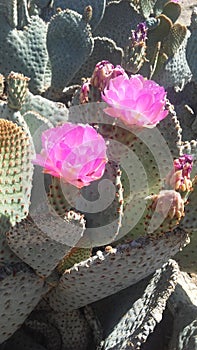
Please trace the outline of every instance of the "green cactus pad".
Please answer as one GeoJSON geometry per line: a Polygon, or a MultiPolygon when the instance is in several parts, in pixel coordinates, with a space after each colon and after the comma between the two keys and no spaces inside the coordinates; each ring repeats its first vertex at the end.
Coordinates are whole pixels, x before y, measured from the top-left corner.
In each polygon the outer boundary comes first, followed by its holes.
{"type": "Polygon", "coordinates": [[[172,314],[174,319],[173,326],[173,333],[170,340],[169,349],[190,350],[196,350],[197,348],[196,338],[197,332],[197,323],[196,319],[197,311],[197,287],[187,273],[181,272],[179,275],[178,282],[175,291],[169,299],[168,303],[169,309],[172,314]]]}
{"type": "Polygon", "coordinates": [[[102,20],[96,29],[94,33],[95,36],[103,37],[107,37],[115,41],[118,46],[123,48],[126,46],[131,29],[135,29],[138,23],[142,22],[143,18],[139,13],[137,13],[131,5],[129,0],[124,1],[115,1],[110,3],[106,8],[105,13],[102,20]]]}
{"type": "MultiPolygon", "coordinates": [[[[24,220],[19,224],[15,225],[7,234],[7,239],[9,246],[12,250],[18,256],[26,263],[34,269],[39,276],[45,277],[49,276],[64,256],[68,254],[72,247],[61,243],[56,240],[56,233],[54,231],[54,239],[53,239],[39,228],[39,224],[37,227],[36,222],[34,222],[29,218],[24,220]]],[[[66,238],[68,228],[70,235],[70,225],[67,225],[67,221],[64,221],[64,225],[58,226],[58,222],[57,220],[56,230],[63,230],[66,238]]],[[[81,234],[78,234],[78,241],[81,236],[81,234]]],[[[58,231],[57,236],[61,234],[58,231]]],[[[77,240],[77,231],[75,239],[77,240]]],[[[83,233],[83,226],[81,229],[83,233]]]]}
{"type": "Polygon", "coordinates": [[[177,281],[179,270],[178,266],[175,261],[169,259],[169,262],[162,266],[162,268],[156,271],[145,290],[141,298],[137,299],[129,310],[121,318],[119,322],[115,326],[108,336],[103,345],[103,350],[109,350],[118,348],[136,350],[141,348],[142,344],[146,342],[148,336],[154,329],[157,323],[161,321],[163,312],[166,306],[167,300],[174,291],[177,281]]]}
{"type": "Polygon", "coordinates": [[[197,8],[194,7],[191,19],[191,24],[190,28],[191,34],[190,38],[188,40],[186,51],[186,55],[189,66],[192,72],[195,83],[197,82],[197,68],[196,64],[197,46],[197,24],[196,26],[197,18],[197,8]]]}
{"type": "Polygon", "coordinates": [[[91,248],[93,247],[111,243],[118,234],[121,224],[122,217],[123,203],[122,187],[120,177],[121,176],[119,167],[111,161],[106,166],[106,167],[103,177],[99,180],[92,182],[90,185],[79,190],[73,186],[68,184],[60,183],[58,179],[54,178],[51,187],[50,185],[49,201],[58,214],[61,215],[63,211],[73,208],[84,216],[86,223],[86,229],[83,236],[80,240],[77,245],[78,248],[91,248]]]}
{"type": "Polygon", "coordinates": [[[76,247],[72,248],[68,255],[64,256],[64,257],[59,263],[57,267],[57,271],[62,274],[63,273],[68,269],[72,267],[75,264],[88,259],[91,255],[92,249],[90,248],[81,248],[76,247]]]}
{"type": "MultiPolygon", "coordinates": [[[[25,333],[25,331],[21,329],[17,331],[9,338],[9,339],[2,344],[2,347],[0,344],[0,350],[8,350],[12,349],[19,350],[49,350],[47,349],[53,350],[49,348],[48,349],[45,347],[39,344],[34,340],[32,338],[29,334],[25,333]]],[[[38,339],[38,335],[37,333],[37,337],[38,339]]],[[[57,350],[61,350],[59,349],[57,348],[57,350]]]]}
{"type": "MultiPolygon", "coordinates": [[[[29,92],[27,96],[26,101],[23,105],[21,109],[21,114],[24,115],[28,113],[38,114],[38,119],[46,118],[49,122],[49,127],[51,127],[51,123],[53,126],[57,126],[57,124],[67,122],[68,120],[68,110],[65,106],[64,104],[56,102],[51,101],[41,96],[37,95],[34,96],[33,94],[29,92]]],[[[36,126],[34,126],[34,121],[30,119],[30,116],[26,118],[25,115],[24,117],[29,127],[31,133],[33,137],[33,135],[37,126],[41,121],[40,122],[36,120],[35,119],[36,126]]],[[[36,117],[32,117],[33,120],[36,117]]]]}
{"type": "Polygon", "coordinates": [[[82,65],[92,52],[94,43],[92,37],[89,26],[78,13],[71,10],[60,11],[60,12],[53,16],[48,26],[47,39],[47,47],[50,58],[52,73],[51,90],[51,94],[56,95],[58,91],[62,91],[68,84],[82,65]]]}
{"type": "Polygon", "coordinates": [[[160,42],[165,38],[166,38],[169,33],[172,26],[172,22],[169,18],[162,14],[163,15],[158,16],[159,24],[156,28],[150,31],[148,35],[148,45],[150,45],[153,43],[160,42]]]}
{"type": "Polygon", "coordinates": [[[29,139],[26,134],[22,129],[12,122],[0,119],[0,141],[1,157],[0,162],[1,166],[0,177],[1,177],[0,192],[0,211],[2,220],[6,216],[12,226],[27,216],[29,208],[30,200],[32,176],[33,176],[33,166],[31,162],[33,157],[32,150],[32,146],[29,139]]]}
{"type": "Polygon", "coordinates": [[[106,165],[103,177],[99,180],[93,182],[88,186],[80,190],[81,198],[76,200],[77,208],[83,214],[86,221],[86,229],[83,236],[76,246],[86,248],[97,247],[103,245],[109,244],[115,240],[121,227],[123,212],[123,191],[121,181],[121,172],[118,166],[114,162],[110,161],[106,165]]]}
{"type": "Polygon", "coordinates": [[[193,181],[193,190],[189,196],[188,201],[188,203],[185,208],[185,216],[180,225],[180,226],[186,230],[186,231],[191,232],[197,231],[197,176],[193,181]]]}
{"type": "Polygon", "coordinates": [[[157,0],[140,0],[140,11],[145,18],[148,18],[152,13],[153,15],[153,8],[157,0]]]}
{"type": "Polygon", "coordinates": [[[50,292],[49,297],[50,304],[52,308],[58,311],[69,310],[75,309],[96,301],[100,299],[113,294],[136,283],[150,274],[156,269],[161,267],[167,260],[179,251],[181,247],[186,243],[187,235],[182,231],[178,230],[173,232],[164,234],[162,237],[152,239],[150,238],[141,238],[128,244],[120,246],[115,249],[112,248],[110,252],[104,253],[98,251],[96,255],[89,259],[81,263],[77,264],[72,268],[65,272],[60,279],[59,285],[50,292]]]}
{"type": "Polygon", "coordinates": [[[197,265],[196,261],[197,247],[197,233],[195,230],[190,236],[190,242],[182,251],[175,255],[175,259],[178,263],[180,267],[183,271],[188,271],[186,272],[193,274],[191,273],[197,274],[197,265]]]}
{"type": "Polygon", "coordinates": [[[75,310],[64,312],[56,312],[51,309],[47,308],[48,311],[40,309],[40,311],[35,311],[26,322],[25,324],[31,332],[36,332],[33,334],[40,334],[46,338],[45,343],[47,343],[47,349],[52,350],[57,350],[61,349],[70,350],[75,350],[77,349],[82,350],[86,349],[93,348],[93,339],[91,330],[85,317],[82,310],[75,310]],[[55,339],[51,339],[50,329],[56,330],[60,336],[60,340],[61,342],[58,348],[58,344],[54,344],[55,339]],[[52,342],[53,344],[54,347],[52,347],[52,342]],[[42,327],[39,326],[42,325],[42,327]]]}
{"type": "Polygon", "coordinates": [[[192,76],[192,74],[186,58],[186,47],[189,33],[187,31],[187,34],[181,45],[176,53],[166,61],[164,65],[161,66],[161,69],[158,69],[158,72],[155,73],[154,78],[159,84],[164,86],[165,88],[174,86],[178,91],[182,90],[187,83],[191,80],[192,76]]]}
{"type": "Polygon", "coordinates": [[[47,288],[44,284],[44,280],[40,278],[33,273],[31,269],[27,268],[25,264],[18,263],[20,264],[7,265],[0,268],[0,286],[1,290],[0,309],[1,310],[0,325],[1,332],[0,337],[0,344],[9,338],[21,325],[40,300],[42,295],[47,292],[47,288]]]}
{"type": "Polygon", "coordinates": [[[44,77],[48,59],[48,55],[46,45],[46,37],[47,25],[37,16],[32,16],[30,22],[23,30],[11,29],[5,17],[1,13],[0,19],[1,23],[0,42],[1,48],[4,54],[0,59],[0,71],[2,74],[6,74],[12,70],[20,72],[31,79],[29,83],[30,90],[34,93],[41,93],[46,87],[44,84],[44,77]]]}
{"type": "Polygon", "coordinates": [[[170,151],[172,157],[177,158],[179,155],[180,149],[182,142],[182,130],[174,107],[168,100],[166,106],[169,111],[168,117],[164,118],[162,121],[161,120],[157,126],[157,127],[165,141],[170,151]]]}
{"type": "Polygon", "coordinates": [[[22,74],[11,72],[8,76],[6,81],[7,81],[8,104],[8,107],[15,110],[20,110],[22,106],[25,101],[28,90],[28,83],[30,79],[26,77],[22,74]]]}
{"type": "Polygon", "coordinates": [[[105,60],[109,60],[112,64],[117,65],[121,63],[123,52],[121,48],[117,47],[115,42],[112,40],[108,38],[95,37],[94,40],[94,48],[92,53],[87,60],[76,74],[72,81],[72,84],[77,83],[81,83],[81,78],[84,77],[89,77],[91,76],[96,64],[104,59],[103,58],[104,56],[105,60]]]}
{"type": "Polygon", "coordinates": [[[10,264],[14,263],[21,262],[21,261],[9,247],[7,243],[7,241],[4,233],[1,233],[0,236],[0,264],[1,266],[6,264],[10,264]]]}
{"type": "Polygon", "coordinates": [[[85,7],[90,6],[92,7],[92,18],[89,23],[90,23],[92,30],[94,30],[101,20],[103,16],[105,8],[105,0],[101,0],[97,1],[93,0],[80,0],[80,2],[77,0],[54,0],[51,6],[48,1],[47,2],[46,0],[44,5],[42,0],[36,0],[36,4],[41,7],[42,7],[41,16],[42,16],[44,20],[49,19],[52,14],[54,15],[57,8],[61,8],[62,10],[69,9],[73,10],[77,12],[82,15],[84,11],[85,7]],[[47,8],[48,6],[48,10],[47,12],[47,8]]]}
{"type": "Polygon", "coordinates": [[[179,4],[175,2],[170,2],[170,1],[168,2],[164,5],[162,13],[167,17],[170,18],[173,23],[177,20],[181,13],[181,8],[180,4],[179,4]]]}
{"type": "Polygon", "coordinates": [[[177,52],[183,41],[186,37],[188,33],[187,34],[187,30],[186,26],[184,26],[178,23],[177,23],[172,26],[168,35],[162,46],[162,51],[169,57],[171,57],[177,52]]]}

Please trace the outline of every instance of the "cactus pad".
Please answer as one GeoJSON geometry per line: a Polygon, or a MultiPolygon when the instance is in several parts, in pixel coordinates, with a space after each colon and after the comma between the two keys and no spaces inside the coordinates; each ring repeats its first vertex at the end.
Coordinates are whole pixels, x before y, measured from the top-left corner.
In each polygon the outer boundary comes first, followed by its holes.
{"type": "Polygon", "coordinates": [[[33,173],[33,166],[31,162],[33,156],[32,151],[32,146],[29,139],[26,134],[22,129],[12,122],[0,119],[0,139],[1,157],[0,161],[1,165],[0,175],[1,179],[0,190],[0,207],[1,217],[8,217],[10,224],[13,225],[27,216],[29,208],[30,201],[31,185],[33,173]]]}
{"type": "Polygon", "coordinates": [[[1,322],[0,326],[1,330],[0,339],[0,344],[9,338],[21,325],[40,300],[42,295],[47,292],[47,288],[44,285],[44,281],[33,273],[31,269],[27,268],[25,264],[18,263],[20,264],[7,265],[0,268],[0,282],[1,294],[0,307],[1,313],[0,322],[1,322]]]}
{"type": "Polygon", "coordinates": [[[154,329],[157,323],[161,321],[163,312],[165,308],[167,300],[175,288],[177,281],[179,269],[175,261],[169,260],[161,269],[156,271],[145,290],[141,298],[135,301],[131,309],[125,313],[119,322],[114,328],[107,338],[104,343],[103,350],[109,350],[118,348],[125,349],[131,349],[136,350],[141,348],[142,343],[144,343],[149,335],[154,329]]]}
{"type": "Polygon", "coordinates": [[[69,310],[75,309],[96,301],[100,299],[115,293],[135,283],[144,278],[160,267],[185,244],[187,240],[187,235],[182,231],[178,230],[173,232],[165,234],[161,237],[152,239],[148,238],[142,238],[127,244],[118,247],[106,253],[99,251],[91,258],[74,266],[63,274],[57,287],[50,292],[49,297],[49,301],[52,308],[58,311],[69,310]]]}
{"type": "Polygon", "coordinates": [[[52,87],[52,93],[57,94],[56,90],[61,91],[69,83],[86,59],[88,58],[92,51],[94,43],[92,37],[89,26],[77,12],[70,10],[64,10],[66,11],[61,11],[52,17],[48,27],[47,38],[47,46],[51,64],[52,74],[52,79],[51,83],[52,87]]]}

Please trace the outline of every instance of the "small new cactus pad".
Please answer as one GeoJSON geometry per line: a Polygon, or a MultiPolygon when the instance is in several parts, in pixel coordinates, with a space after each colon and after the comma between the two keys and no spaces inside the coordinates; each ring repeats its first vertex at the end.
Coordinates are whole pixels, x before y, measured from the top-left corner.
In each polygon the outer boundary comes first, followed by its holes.
{"type": "Polygon", "coordinates": [[[102,349],[107,350],[116,349],[116,347],[126,350],[127,349],[137,350],[141,348],[141,346],[146,340],[149,335],[154,329],[157,323],[161,321],[163,312],[166,306],[167,300],[174,290],[177,282],[179,270],[178,265],[175,261],[169,259],[169,262],[163,265],[161,269],[157,270],[144,291],[142,297],[135,301],[131,309],[125,313],[119,322],[114,328],[105,341],[102,349]]]}
{"type": "Polygon", "coordinates": [[[157,268],[159,268],[187,242],[187,235],[182,231],[178,230],[173,232],[164,234],[158,238],[141,238],[128,244],[123,245],[115,248],[107,247],[105,252],[98,251],[96,254],[87,260],[75,265],[64,273],[60,279],[59,285],[51,291],[48,296],[51,307],[57,311],[69,310],[76,309],[105,297],[113,294],[131,285],[136,283],[150,274],[157,268]]]}
{"type": "Polygon", "coordinates": [[[31,78],[26,77],[22,74],[12,72],[8,75],[7,79],[7,83],[8,103],[8,107],[15,110],[20,110],[22,106],[25,101],[28,90],[28,83],[30,79],[31,78]]]}
{"type": "Polygon", "coordinates": [[[31,162],[33,156],[32,145],[30,140],[25,132],[15,124],[9,121],[0,118],[0,150],[1,148],[0,167],[0,208],[1,218],[6,217],[8,218],[11,225],[14,225],[15,223],[20,221],[27,216],[30,202],[31,187],[33,172],[33,166],[31,162]]]}
{"type": "Polygon", "coordinates": [[[0,327],[1,331],[0,336],[0,344],[6,340],[20,327],[27,317],[37,304],[41,298],[43,294],[47,292],[47,288],[44,284],[44,280],[35,275],[35,273],[23,263],[17,263],[12,265],[7,265],[0,268],[0,287],[1,291],[0,308],[0,327]]]}

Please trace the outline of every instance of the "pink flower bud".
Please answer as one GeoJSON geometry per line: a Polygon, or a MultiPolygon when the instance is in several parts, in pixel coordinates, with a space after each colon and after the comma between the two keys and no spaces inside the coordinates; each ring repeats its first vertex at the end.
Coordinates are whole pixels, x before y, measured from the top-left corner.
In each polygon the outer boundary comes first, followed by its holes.
{"type": "Polygon", "coordinates": [[[190,179],[190,175],[192,170],[193,164],[193,157],[190,155],[185,154],[174,160],[174,169],[167,175],[166,180],[166,184],[172,188],[176,190],[179,190],[183,192],[192,190],[192,182],[190,179]]]}

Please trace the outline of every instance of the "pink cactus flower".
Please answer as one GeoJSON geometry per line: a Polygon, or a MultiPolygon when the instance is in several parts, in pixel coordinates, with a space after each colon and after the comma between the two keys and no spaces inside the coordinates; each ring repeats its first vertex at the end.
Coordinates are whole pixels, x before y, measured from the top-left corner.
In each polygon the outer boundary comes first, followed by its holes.
{"type": "Polygon", "coordinates": [[[103,89],[107,87],[108,87],[109,83],[110,80],[118,76],[126,76],[127,78],[127,75],[123,68],[119,65],[115,66],[108,61],[107,60],[103,60],[103,61],[97,63],[96,65],[90,81],[91,85],[97,88],[101,91],[105,90],[103,89]]]}
{"type": "Polygon", "coordinates": [[[105,88],[101,98],[111,107],[107,107],[104,111],[109,115],[116,118],[120,118],[125,124],[131,127],[135,126],[140,127],[147,127],[151,128],[156,126],[156,124],[167,116],[169,111],[165,110],[166,93],[163,87],[158,85],[155,81],[149,80],[138,74],[139,75],[133,75],[129,78],[124,76],[119,76],[110,80],[108,88],[105,88]]]}
{"type": "Polygon", "coordinates": [[[104,139],[94,128],[89,125],[67,123],[60,126],[44,131],[42,135],[42,148],[41,153],[36,155],[36,159],[32,163],[42,166],[44,168],[43,172],[59,178],[68,183],[80,188],[87,186],[93,181],[97,180],[102,177],[105,169],[105,164],[107,163],[106,146],[104,139]]]}

